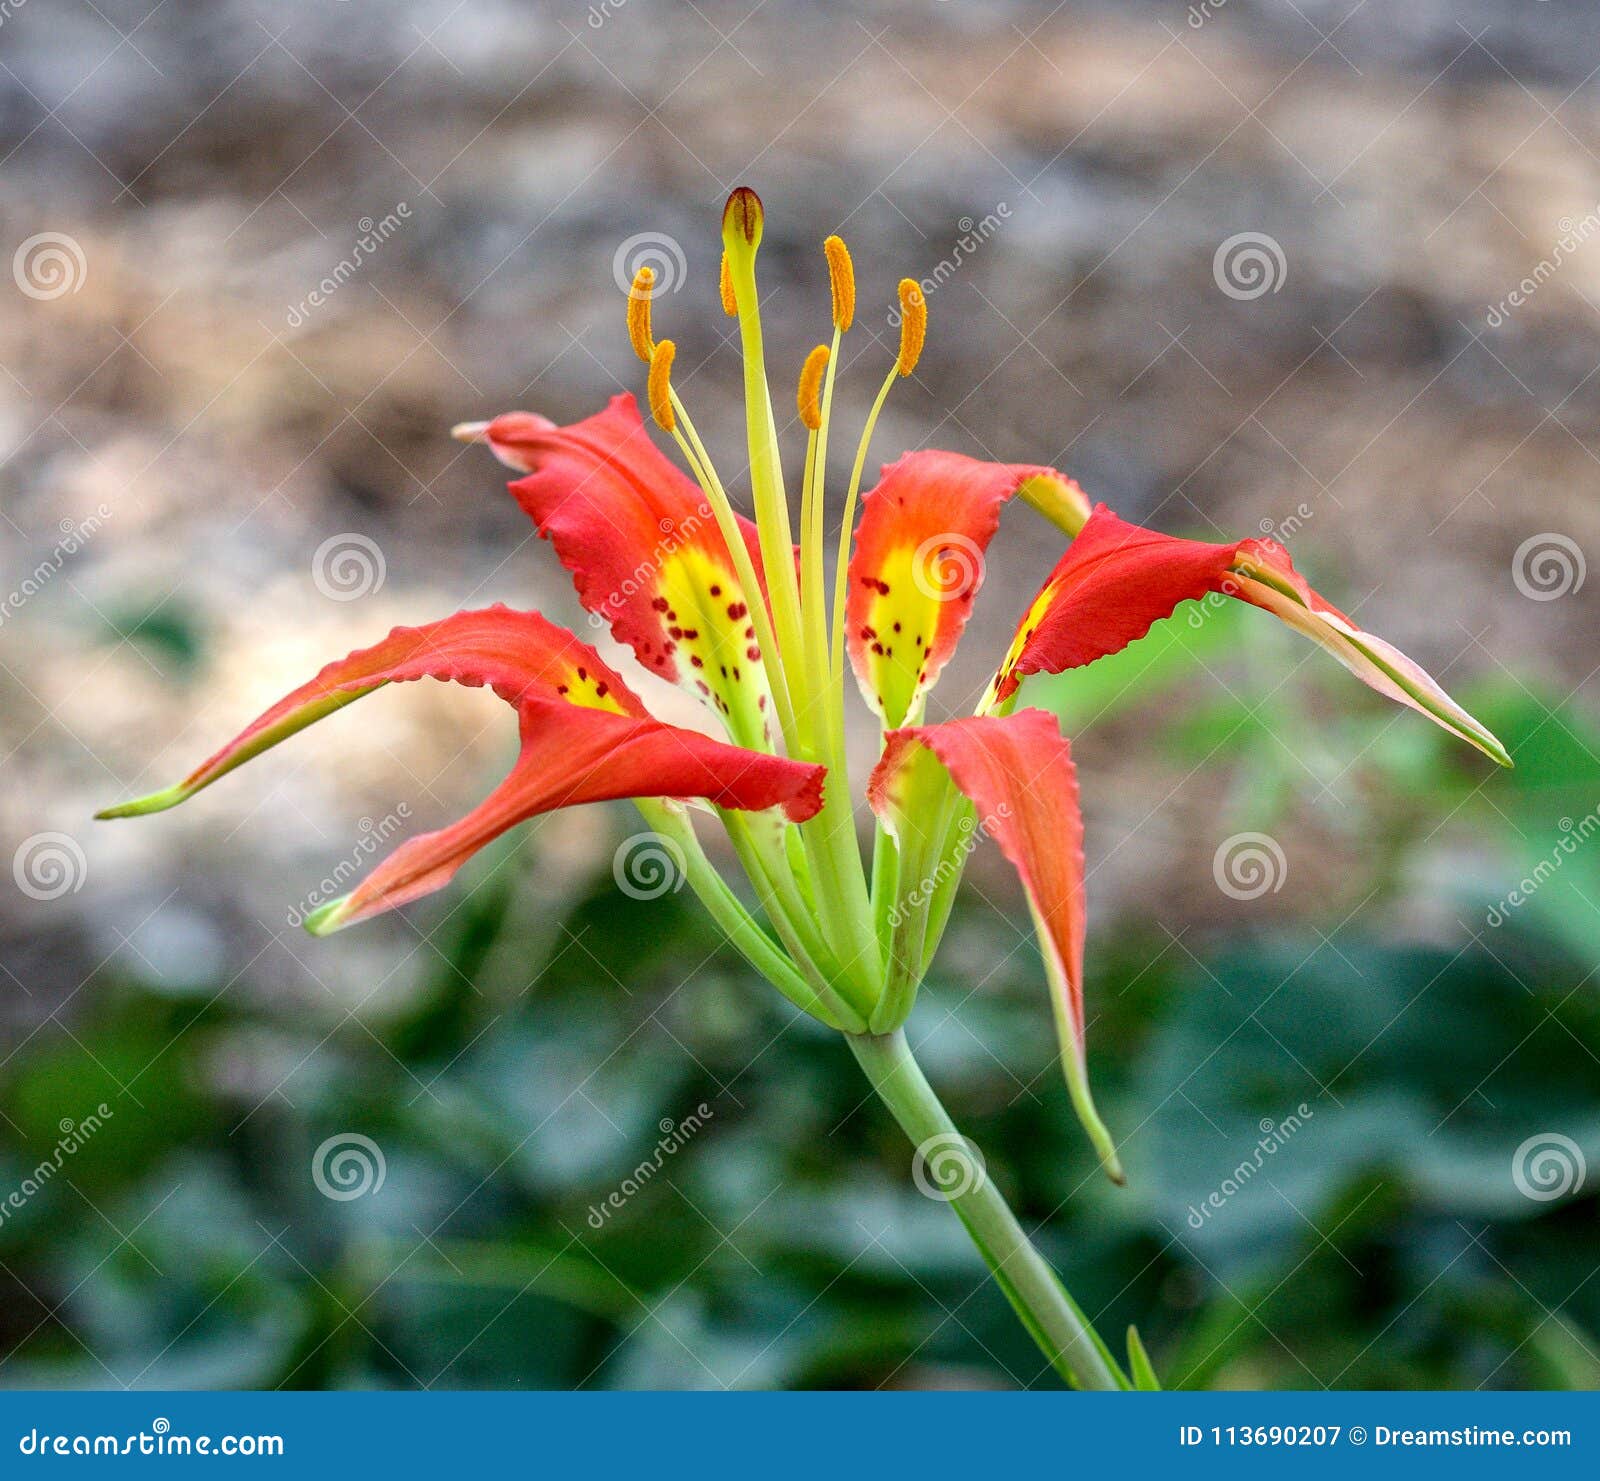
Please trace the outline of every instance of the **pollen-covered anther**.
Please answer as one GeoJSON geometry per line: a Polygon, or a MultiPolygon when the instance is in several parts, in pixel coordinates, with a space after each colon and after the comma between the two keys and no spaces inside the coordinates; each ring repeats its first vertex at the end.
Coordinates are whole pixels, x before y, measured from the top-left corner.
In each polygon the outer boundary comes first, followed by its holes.
{"type": "Polygon", "coordinates": [[[636,273],[628,296],[627,327],[630,341],[635,352],[642,361],[651,363],[655,346],[652,332],[651,301],[655,274],[650,266],[641,266],[636,273]]]}
{"type": "Polygon", "coordinates": [[[820,343],[807,355],[799,379],[797,397],[799,418],[809,431],[818,431],[822,421],[821,392],[823,377],[830,358],[830,347],[820,343]]]}
{"type": "Polygon", "coordinates": [[[912,373],[920,357],[925,341],[927,321],[927,306],[922,287],[914,280],[907,278],[898,283],[898,294],[900,305],[900,345],[897,363],[898,374],[904,378],[912,373]]]}
{"type": "Polygon", "coordinates": [[[648,401],[653,418],[664,431],[671,432],[675,429],[676,419],[671,396],[670,376],[676,345],[668,339],[656,343],[650,358],[650,366],[647,383],[648,401]]]}
{"type": "Polygon", "coordinates": [[[833,323],[840,332],[848,331],[853,323],[855,308],[855,284],[852,261],[846,245],[838,235],[830,235],[823,244],[829,271],[833,323]]]}
{"type": "Polygon", "coordinates": [[[737,317],[737,307],[727,253],[724,251],[721,258],[719,286],[722,308],[726,316],[732,318],[737,317]]]}

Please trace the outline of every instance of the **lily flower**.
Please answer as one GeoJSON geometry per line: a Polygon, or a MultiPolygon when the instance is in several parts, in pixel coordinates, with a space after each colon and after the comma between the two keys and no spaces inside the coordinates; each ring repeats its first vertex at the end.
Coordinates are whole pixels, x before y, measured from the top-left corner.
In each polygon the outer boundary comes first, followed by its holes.
{"type": "MultiPolygon", "coordinates": [[[[722,217],[721,305],[737,322],[742,347],[750,518],[740,512],[672,381],[675,343],[654,337],[651,270],[642,268],[629,295],[626,329],[646,372],[649,413],[680,453],[686,473],[662,453],[629,394],[571,426],[520,410],[455,427],[519,475],[508,487],[572,577],[580,604],[647,670],[695,695],[724,739],[658,721],[593,648],[537,614],[495,607],[400,630],[330,666],[273,706],[176,786],[100,814],[120,818],[171,807],[310,724],[385,684],[423,678],[489,686],[516,711],[522,749],[508,778],[459,823],[402,844],[353,893],[322,907],[305,922],[319,936],[442,888],[470,855],[518,823],[560,807],[630,797],[680,852],[688,882],[730,940],[789,1000],[841,1032],[922,1156],[936,1140],[967,1149],[911,1057],[902,1031],[946,925],[968,854],[990,836],[1016,871],[1035,923],[1069,1096],[1108,1175],[1123,1180],[1115,1144],[1092,1103],[1085,1062],[1083,829],[1072,750],[1051,713],[1015,706],[1028,676],[1087,665],[1132,643],[1185,601],[1229,596],[1266,610],[1328,650],[1360,679],[1508,765],[1505,749],[1422,669],[1320,598],[1270,539],[1207,545],[1125,523],[1060,470],[931,451],[908,452],[859,493],[876,421],[895,381],[914,373],[927,333],[927,304],[913,280],[899,284],[900,342],[860,434],[843,500],[831,500],[826,481],[839,347],[855,316],[851,255],[837,235],[825,241],[833,333],[803,360],[794,406],[807,437],[797,499],[790,496],[769,385],[755,271],[764,211],[753,190],[735,190],[722,217]],[[1071,539],[968,717],[928,721],[926,705],[968,623],[1002,509],[1018,497],[1071,539]],[[870,863],[862,856],[845,745],[846,661],[880,728],[880,757],[863,791],[876,825],[870,863]],[[691,802],[723,823],[756,908],[712,865],[695,832],[691,802]]],[[[1033,1249],[979,1165],[949,1197],[1030,1330],[1061,1373],[1097,1387],[1154,1383],[1135,1335],[1125,1375],[1033,1249]]]]}

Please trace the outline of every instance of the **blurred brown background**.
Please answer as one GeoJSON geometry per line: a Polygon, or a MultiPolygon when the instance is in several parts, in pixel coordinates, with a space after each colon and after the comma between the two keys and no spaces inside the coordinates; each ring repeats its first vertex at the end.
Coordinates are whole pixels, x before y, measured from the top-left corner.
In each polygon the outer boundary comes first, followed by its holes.
{"type": "MultiPolygon", "coordinates": [[[[284,913],[374,829],[435,827],[479,797],[510,753],[510,721],[483,696],[413,685],[332,720],[176,813],[136,825],[90,825],[95,807],[170,782],[323,661],[388,629],[493,600],[535,606],[589,634],[566,579],[509,499],[488,455],[450,442],[449,425],[520,406],[572,420],[642,380],[626,343],[621,285],[645,252],[667,276],[656,324],[679,343],[679,386],[727,471],[739,465],[738,361],[715,297],[720,203],[733,185],[754,185],[768,207],[762,266],[775,401],[827,322],[822,237],[838,230],[854,249],[862,304],[842,375],[841,464],[895,342],[886,314],[899,276],[931,277],[929,348],[915,377],[891,395],[871,461],[922,445],[1059,465],[1126,516],[1210,539],[1276,529],[1322,592],[1461,691],[1492,683],[1544,695],[1527,728],[1591,697],[1598,583],[1583,584],[1585,555],[1600,546],[1600,141],[1593,14],[1580,0],[1208,0],[1208,4],[844,3],[187,3],[183,0],[12,0],[0,19],[0,220],[12,276],[0,294],[0,725],[5,757],[0,819],[15,886],[0,891],[8,1065],[75,1038],[108,972],[197,1007],[224,1001],[350,1036],[430,992],[448,899],[322,944],[293,931],[284,913]]],[[[1337,674],[1297,704],[1298,728],[1274,744],[1284,805],[1270,823],[1293,863],[1282,889],[1244,909],[1212,882],[1221,837],[1259,825],[1257,776],[1222,732],[1180,756],[1148,739],[1176,702],[1086,725],[1080,746],[1096,921],[1128,920],[1150,963],[1188,932],[1330,924],[1367,903],[1375,843],[1357,820],[1406,808],[1407,787],[1362,770],[1367,744],[1405,744],[1423,722],[1389,713],[1337,674]]],[[[1476,824],[1491,768],[1451,753],[1463,785],[1414,822],[1426,854],[1388,872],[1374,926],[1457,942],[1463,878],[1497,898],[1518,867],[1476,824]]],[[[1008,515],[973,629],[932,708],[954,711],[978,684],[1060,543],[1020,508],[1008,515]]],[[[558,911],[608,866],[615,833],[597,814],[555,817],[538,827],[535,914],[558,911]]],[[[225,1055],[230,1113],[297,1096],[322,1064],[259,1025],[225,1055]]],[[[1265,700],[1307,654],[1261,617],[1229,664],[1265,700]]],[[[1010,902],[1003,873],[984,860],[984,893],[1010,902]]]]}

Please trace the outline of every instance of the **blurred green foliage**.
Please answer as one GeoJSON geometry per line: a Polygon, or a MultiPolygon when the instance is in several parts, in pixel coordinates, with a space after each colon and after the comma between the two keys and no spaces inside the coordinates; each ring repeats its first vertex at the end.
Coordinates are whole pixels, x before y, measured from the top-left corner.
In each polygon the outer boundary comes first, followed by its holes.
{"type": "MultiPolygon", "coordinates": [[[[843,1386],[1054,1383],[948,1213],[911,1186],[909,1152],[832,1035],[792,1013],[716,943],[684,894],[639,904],[602,879],[558,922],[536,896],[537,859],[506,849],[435,939],[439,964],[424,994],[359,1020],[273,1012],[210,984],[179,994],[109,970],[5,1062],[0,1187],[15,1187],[56,1142],[60,1120],[105,1100],[115,1115],[0,1227],[0,1381],[14,1385],[843,1386]],[[383,1151],[382,1188],[345,1202],[319,1194],[309,1170],[324,1139],[354,1130],[383,1151]],[[662,1155],[663,1133],[705,1104],[704,1126],[662,1155]],[[652,1158],[661,1166],[617,1207],[605,1201],[652,1158]]],[[[1112,661],[1039,687],[1075,733],[1158,715],[1149,732],[1177,766],[1224,768],[1232,783],[1219,828],[1289,826],[1324,785],[1343,799],[1327,826],[1358,845],[1362,876],[1326,919],[1290,933],[1243,934],[1235,915],[1159,951],[1138,912],[1094,923],[1091,1062],[1105,1116],[1123,1139],[1132,1188],[1115,1191],[1096,1174],[1058,1082],[1044,991],[1021,925],[977,904],[961,910],[911,1026],[929,1074],[1087,1311],[1111,1338],[1136,1321],[1169,1386],[1593,1386],[1599,1379],[1600,1016],[1594,983],[1600,839],[1571,851],[1498,926],[1488,912],[1600,804],[1600,732],[1559,698],[1508,680],[1462,697],[1510,743],[1518,768],[1497,776],[1431,728],[1358,700],[1293,645],[1274,655],[1234,609],[1174,620],[1112,661]],[[1554,1131],[1587,1155],[1588,1182],[1547,1201],[1520,1192],[1512,1170],[1527,1139],[1554,1131]],[[1252,1158],[1260,1164],[1208,1213],[1205,1201],[1252,1158]],[[1259,1139],[1294,1113],[1296,1128],[1265,1155],[1259,1139]]]]}

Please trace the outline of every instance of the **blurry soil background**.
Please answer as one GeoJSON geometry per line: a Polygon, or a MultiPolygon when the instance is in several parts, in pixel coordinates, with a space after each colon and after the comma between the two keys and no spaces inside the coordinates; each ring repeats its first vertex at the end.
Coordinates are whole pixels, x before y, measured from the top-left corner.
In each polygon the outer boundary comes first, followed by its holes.
{"type": "MultiPolygon", "coordinates": [[[[878,425],[872,465],[922,445],[1063,467],[1125,516],[1207,539],[1275,531],[1322,592],[1466,695],[1485,695],[1514,756],[1525,736],[1558,737],[1586,767],[1600,581],[1583,582],[1585,554],[1600,551],[1600,36],[1582,0],[1252,0],[1111,4],[582,3],[12,0],[0,21],[0,408],[0,835],[15,866],[0,899],[7,1075],[51,1054],[102,1059],[90,1032],[106,992],[183,1005],[172,1035],[220,1000],[239,1018],[182,1069],[197,1110],[166,1145],[225,1141],[269,1100],[285,1113],[336,1074],[320,1046],[372,1037],[413,1070],[432,1049],[395,1044],[391,1026],[437,1007],[448,897],[324,944],[302,937],[285,915],[339,861],[459,815],[510,758],[511,722],[492,698],[414,685],[334,718],[175,813],[139,824],[91,825],[94,808],[171,782],[319,664],[388,630],[501,599],[593,634],[551,552],[534,538],[487,453],[451,442],[450,424],[519,407],[571,421],[643,382],[624,335],[625,281],[643,259],[664,275],[656,332],[679,343],[678,385],[727,472],[742,473],[738,357],[716,300],[719,208],[733,185],[754,185],[768,209],[761,268],[775,403],[828,321],[822,237],[838,230],[853,247],[861,300],[841,379],[834,494],[897,336],[887,313],[901,275],[929,279],[929,349],[878,425]]],[[[1397,714],[1252,612],[1192,664],[1135,703],[1143,658],[1110,691],[1050,689],[1075,731],[1089,837],[1091,912],[1135,1001],[1165,973],[1263,930],[1324,942],[1359,911],[1365,936],[1452,956],[1480,915],[1600,797],[1506,804],[1488,765],[1397,714]],[[1219,843],[1268,828],[1289,862],[1275,891],[1243,902],[1217,885],[1219,843]],[[1373,818],[1402,819],[1406,839],[1375,835],[1373,818]]],[[[538,990],[541,952],[589,952],[584,929],[552,926],[608,882],[621,811],[550,818],[521,858],[514,933],[494,936],[496,1017],[538,990]]],[[[21,1259],[13,1342],[125,1383],[184,1325],[124,1331],[64,1304],[95,1261],[58,1269],[45,1241],[21,1259]]],[[[963,651],[929,707],[935,718],[965,707],[1061,543],[1022,508],[1008,513],[963,651]]],[[[1577,1317],[1557,1320],[1566,1369],[1502,1368],[1527,1337],[1507,1316],[1501,1348],[1408,1371],[1442,1381],[1575,1381],[1600,1369],[1577,1317]]],[[[387,1330],[384,1359],[205,1371],[218,1381],[435,1381],[387,1330]]],[[[570,1365],[538,1375],[489,1362],[476,1381],[706,1381],[667,1353],[608,1370],[593,1334],[570,1365]]],[[[718,1381],[912,1381],[873,1353],[783,1368],[706,1358],[718,1381]]],[[[1043,989],[1024,951],[1015,1013],[1036,1062],[992,1090],[994,1105],[1050,1083],[1043,989]]],[[[1232,1381],[1408,1381],[1408,1374],[1286,1359],[1272,1345],[1232,1381]]],[[[1193,1313],[1215,1268],[1168,1254],[1143,1310],[1193,1313]]],[[[955,1381],[1027,1381],[1031,1371],[984,1328],[955,1381]]],[[[1591,967],[1598,911],[1585,897],[1549,928],[1569,960],[1591,967]]],[[[828,1279],[831,1246],[751,1328],[781,1328],[828,1279]]],[[[998,955],[982,907],[947,970],[975,983],[998,955]]],[[[627,953],[617,946],[588,972],[626,1026],[627,953]]],[[[973,878],[1011,919],[1018,905],[998,858],[978,858],[973,878]]],[[[468,1017],[449,1031],[513,1059],[506,1025],[468,1017]]],[[[1149,1225],[1126,1253],[1128,1283],[1163,1244],[1149,1225]]],[[[49,1148],[8,1113],[19,1169],[49,1148]]],[[[247,1253],[283,1220],[239,1215],[247,1253]]],[[[86,1111],[37,1094],[41,1127],[86,1111]]],[[[108,1183],[136,1221],[156,1197],[108,1183]]],[[[690,719],[675,695],[640,684],[663,713],[690,719]]],[[[539,1186],[506,1198],[536,1220],[539,1186]]],[[[751,991],[726,961],[724,996],[751,991]]]]}

